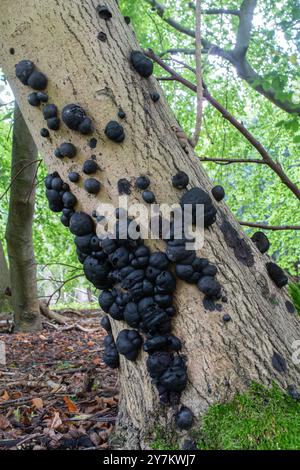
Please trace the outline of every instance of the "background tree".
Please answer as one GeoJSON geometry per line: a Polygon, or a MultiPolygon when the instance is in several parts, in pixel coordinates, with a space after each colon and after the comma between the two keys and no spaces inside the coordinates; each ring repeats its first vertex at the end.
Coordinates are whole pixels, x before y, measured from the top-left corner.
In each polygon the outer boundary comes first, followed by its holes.
{"type": "Polygon", "coordinates": [[[9,298],[7,295],[7,289],[10,285],[9,272],[8,268],[7,263],[1,241],[0,242],[0,315],[3,311],[4,312],[6,313],[9,309],[9,298]]]}
{"type": "MultiPolygon", "coordinates": [[[[168,182],[179,168],[188,171],[192,186],[200,186],[210,192],[211,185],[202,167],[195,159],[191,147],[188,156],[178,142],[172,128],[176,122],[163,98],[154,105],[148,92],[160,89],[154,78],[141,79],[130,66],[129,58],[132,50],[138,48],[133,32],[119,12],[116,2],[112,0],[106,2],[112,14],[110,22],[98,17],[94,1],[83,2],[77,0],[69,4],[61,0],[42,0],[37,10],[34,0],[26,2],[21,19],[14,0],[4,0],[0,42],[3,49],[2,65],[34,138],[50,170],[56,170],[65,181],[71,166],[81,171],[83,161],[91,154],[86,137],[71,132],[62,126],[60,131],[51,134],[51,141],[42,140],[39,133],[44,121],[39,109],[28,108],[27,99],[28,90],[15,79],[14,66],[17,61],[25,58],[33,60],[49,79],[48,91],[52,101],[61,109],[66,103],[79,102],[92,118],[96,128],[93,135],[99,143],[96,154],[102,169],[101,180],[103,187],[99,197],[89,197],[80,185],[71,187],[79,202],[77,208],[90,213],[102,201],[117,201],[117,182],[122,176],[133,180],[141,171],[150,174],[152,188],[159,202],[178,202],[178,193],[168,182]],[[119,106],[125,110],[127,118],[124,123],[126,138],[123,144],[118,145],[105,138],[104,130],[108,120],[116,118],[119,106]],[[74,164],[57,161],[52,152],[62,141],[71,140],[79,150],[74,164]],[[98,38],[99,30],[106,33],[107,41],[102,43],[98,38]],[[15,55],[9,54],[12,47],[15,55]]],[[[286,290],[279,291],[268,277],[265,267],[267,255],[262,256],[246,237],[225,204],[221,203],[218,207],[217,221],[206,233],[206,242],[201,254],[217,265],[219,270],[218,278],[225,289],[228,300],[226,310],[233,320],[225,325],[219,312],[209,312],[201,302],[201,293],[193,286],[178,282],[176,293],[177,316],[174,321],[174,332],[183,342],[188,361],[189,383],[181,401],[191,408],[197,418],[213,402],[227,399],[237,391],[244,389],[254,380],[270,385],[274,379],[284,389],[292,382],[299,386],[299,367],[292,362],[292,342],[300,333],[299,320],[288,311],[286,304],[288,297],[286,290]]],[[[144,352],[135,364],[121,358],[120,379],[121,394],[119,432],[124,438],[122,446],[131,448],[144,447],[157,424],[173,427],[171,410],[159,406],[157,394],[150,382],[145,365],[146,356],[144,352]]],[[[114,337],[125,325],[121,322],[113,322],[114,337]]],[[[138,191],[133,190],[130,201],[140,198],[138,191]]],[[[163,244],[154,244],[163,249],[163,244]]]]}

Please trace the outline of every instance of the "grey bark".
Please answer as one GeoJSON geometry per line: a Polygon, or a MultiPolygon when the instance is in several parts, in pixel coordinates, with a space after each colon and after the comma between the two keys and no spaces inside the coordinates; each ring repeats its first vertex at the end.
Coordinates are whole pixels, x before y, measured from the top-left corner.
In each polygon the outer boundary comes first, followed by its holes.
{"type": "Polygon", "coordinates": [[[8,295],[7,294],[7,289],[9,289],[10,285],[10,283],[9,272],[5,255],[1,241],[0,242],[0,316],[2,312],[3,313],[7,313],[10,309],[10,299],[8,295]]]}

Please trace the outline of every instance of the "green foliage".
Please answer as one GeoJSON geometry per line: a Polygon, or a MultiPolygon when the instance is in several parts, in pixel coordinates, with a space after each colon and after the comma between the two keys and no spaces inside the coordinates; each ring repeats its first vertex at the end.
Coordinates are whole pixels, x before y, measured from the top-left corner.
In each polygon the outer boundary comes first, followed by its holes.
{"type": "Polygon", "coordinates": [[[203,423],[200,434],[199,448],[205,450],[282,450],[300,449],[300,435],[299,431],[300,417],[300,404],[283,392],[275,385],[270,389],[254,383],[247,392],[239,395],[231,403],[213,405],[203,419],[203,423]]]}
{"type": "Polygon", "coordinates": [[[155,437],[153,442],[151,446],[152,449],[157,450],[179,450],[178,440],[178,436],[173,432],[169,432],[165,429],[158,425],[154,432],[155,437]]]}
{"type": "Polygon", "coordinates": [[[294,305],[299,315],[300,315],[300,283],[290,283],[289,286],[289,292],[293,300],[294,305]]]}

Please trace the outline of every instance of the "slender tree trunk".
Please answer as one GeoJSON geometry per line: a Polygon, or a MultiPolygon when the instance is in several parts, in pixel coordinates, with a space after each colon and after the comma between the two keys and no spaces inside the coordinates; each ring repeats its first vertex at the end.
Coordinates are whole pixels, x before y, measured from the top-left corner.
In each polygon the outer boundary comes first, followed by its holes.
{"type": "Polygon", "coordinates": [[[14,315],[15,330],[25,332],[41,330],[39,303],[37,292],[36,267],[32,234],[35,199],[35,184],[37,165],[37,149],[17,104],[16,103],[14,115],[11,174],[12,184],[10,194],[9,212],[6,233],[9,261],[13,311],[14,315]]]}
{"type": "Polygon", "coordinates": [[[1,241],[0,242],[0,314],[2,313],[6,313],[10,310],[10,306],[9,297],[7,294],[7,290],[9,289],[10,285],[10,281],[9,272],[6,259],[1,241]]]}
{"type": "MultiPolygon", "coordinates": [[[[178,142],[171,126],[177,124],[163,96],[154,104],[148,93],[155,90],[162,93],[155,78],[143,79],[131,67],[129,58],[132,50],[139,48],[131,27],[127,25],[120,13],[115,0],[105,1],[113,16],[108,22],[98,17],[96,10],[99,1],[29,0],[22,5],[22,15],[19,15],[17,0],[3,0],[0,39],[2,50],[2,66],[9,80],[29,127],[50,171],[56,170],[66,182],[69,169],[81,171],[83,161],[94,152],[102,169],[101,175],[102,189],[98,197],[88,196],[81,185],[69,184],[79,202],[77,207],[90,214],[101,201],[117,202],[117,181],[124,177],[132,180],[140,174],[149,174],[152,188],[159,203],[173,203],[179,201],[180,193],[171,186],[170,179],[179,169],[189,173],[191,186],[199,186],[210,192],[212,185],[190,148],[188,156],[178,142]],[[87,145],[87,138],[69,130],[63,125],[59,131],[51,134],[51,140],[40,139],[39,129],[45,124],[40,110],[28,106],[26,97],[30,90],[15,79],[14,64],[22,59],[30,59],[48,76],[50,100],[60,109],[68,103],[77,102],[85,108],[95,124],[96,129],[93,135],[99,142],[92,152],[87,145]],[[103,133],[108,120],[116,120],[119,106],[126,112],[126,119],[122,121],[126,135],[124,143],[118,144],[109,141],[103,133]],[[52,152],[60,143],[71,140],[80,151],[72,163],[56,159],[52,152]],[[107,42],[97,40],[98,32],[105,32],[107,42]],[[15,50],[14,57],[8,53],[12,46],[15,50]]],[[[222,313],[209,311],[202,305],[203,296],[195,286],[180,282],[176,291],[177,314],[174,320],[174,332],[183,342],[188,362],[189,384],[182,396],[182,402],[191,408],[196,417],[200,417],[210,404],[228,399],[256,380],[269,386],[274,380],[285,389],[290,383],[300,384],[299,367],[292,362],[292,342],[300,336],[299,318],[289,312],[286,307],[288,296],[286,289],[279,290],[269,278],[265,266],[268,257],[261,255],[243,232],[224,202],[218,204],[217,222],[205,232],[205,244],[200,254],[218,266],[218,279],[226,292],[228,303],[224,304],[222,313]],[[280,354],[287,362],[287,369],[280,373],[271,365],[274,352],[280,354]],[[226,324],[222,321],[223,313],[230,314],[232,321],[226,324]]],[[[118,435],[124,438],[118,445],[131,448],[147,447],[158,424],[173,432],[172,411],[160,406],[157,393],[151,383],[145,366],[146,354],[142,352],[136,362],[130,362],[121,357],[120,374],[120,407],[118,435]]],[[[113,321],[113,335],[125,327],[125,323],[113,321]]],[[[134,188],[128,202],[141,201],[140,195],[134,188]]],[[[151,244],[164,249],[164,243],[151,244]]]]}

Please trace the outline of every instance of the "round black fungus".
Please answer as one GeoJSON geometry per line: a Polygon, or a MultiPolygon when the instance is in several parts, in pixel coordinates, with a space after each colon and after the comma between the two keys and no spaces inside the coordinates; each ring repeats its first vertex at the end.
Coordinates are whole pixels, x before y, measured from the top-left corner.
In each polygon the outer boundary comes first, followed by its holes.
{"type": "Polygon", "coordinates": [[[189,183],[189,177],[185,172],[181,171],[180,170],[177,174],[172,177],[172,184],[175,188],[182,189],[186,188],[189,183]]]}
{"type": "Polygon", "coordinates": [[[120,195],[124,194],[129,195],[131,194],[131,182],[124,178],[120,178],[122,179],[118,180],[118,191],[120,195]]]}
{"type": "Polygon", "coordinates": [[[223,301],[221,302],[227,303],[228,301],[228,300],[227,296],[223,295],[225,296],[222,296],[221,300],[223,301]]]}
{"type": "Polygon", "coordinates": [[[137,358],[140,349],[142,344],[142,339],[138,332],[134,330],[127,330],[125,329],[120,332],[118,336],[116,341],[116,345],[117,349],[120,354],[125,355],[126,359],[133,361],[137,358]]]}
{"type": "Polygon", "coordinates": [[[103,360],[106,365],[111,368],[117,368],[119,365],[119,357],[113,337],[110,333],[109,335],[105,337],[104,342],[104,348],[105,348],[103,356],[103,360]]]}
{"type": "Polygon", "coordinates": [[[194,272],[194,270],[192,266],[188,265],[176,264],[176,270],[175,268],[176,274],[176,276],[180,279],[187,281],[193,276],[194,272]]]}
{"type": "Polygon", "coordinates": [[[156,283],[157,288],[157,292],[161,294],[167,294],[173,292],[176,288],[176,279],[173,274],[169,271],[164,271],[158,275],[155,281],[156,283]]]}
{"type": "Polygon", "coordinates": [[[69,227],[69,223],[70,223],[69,217],[63,214],[62,213],[61,219],[60,217],[61,222],[64,226],[69,227]]]}
{"type": "Polygon", "coordinates": [[[105,133],[106,135],[109,139],[119,143],[123,142],[125,135],[123,126],[122,126],[116,121],[110,121],[107,125],[105,129],[105,133]]]}
{"type": "Polygon", "coordinates": [[[210,298],[215,298],[219,296],[221,289],[221,287],[219,283],[213,277],[207,276],[205,276],[201,278],[200,279],[197,285],[198,285],[199,290],[209,297],[210,298]]]}
{"type": "Polygon", "coordinates": [[[88,234],[94,231],[94,224],[92,218],[87,214],[83,212],[77,212],[72,215],[72,216],[70,220],[70,229],[71,233],[77,236],[80,236],[88,234]]]}
{"type": "Polygon", "coordinates": [[[288,282],[288,278],[285,274],[283,270],[276,264],[272,262],[267,262],[266,265],[267,270],[270,277],[277,286],[277,287],[281,288],[287,284],[288,282]]]}
{"type": "Polygon", "coordinates": [[[37,91],[37,96],[40,101],[45,103],[46,101],[47,103],[49,98],[47,93],[40,91],[38,93],[37,91]]]}
{"type": "Polygon", "coordinates": [[[15,70],[17,78],[25,85],[29,84],[28,83],[28,80],[30,76],[33,72],[35,68],[34,63],[29,60],[22,60],[15,66],[15,70]]]}
{"type": "Polygon", "coordinates": [[[152,61],[141,52],[139,51],[132,51],[131,56],[131,62],[136,71],[142,76],[142,77],[147,78],[151,76],[153,72],[153,65],[152,61]]]}
{"type": "Polygon", "coordinates": [[[58,109],[57,111],[57,106],[54,104],[46,104],[43,109],[43,113],[44,119],[48,120],[48,119],[52,118],[57,117],[58,109]]]}
{"type": "Polygon", "coordinates": [[[90,139],[88,144],[91,149],[95,149],[97,145],[97,140],[96,138],[92,138],[90,139]]]}
{"type": "Polygon", "coordinates": [[[149,190],[146,190],[142,192],[142,197],[145,202],[150,204],[155,202],[155,196],[153,192],[149,190]]]}
{"type": "Polygon", "coordinates": [[[75,172],[70,172],[68,175],[69,180],[74,183],[78,182],[80,178],[80,177],[79,173],[75,172]]]}
{"type": "Polygon", "coordinates": [[[283,356],[276,352],[274,352],[272,358],[272,365],[276,371],[282,374],[286,372],[287,370],[287,366],[286,361],[283,356]]]}
{"type": "Polygon", "coordinates": [[[36,90],[44,90],[47,86],[48,81],[46,76],[42,73],[38,71],[34,70],[30,75],[27,81],[27,85],[36,90]]]}
{"type": "Polygon", "coordinates": [[[15,49],[14,48],[10,48],[9,51],[11,55],[14,55],[15,53],[15,49]]]}
{"type": "Polygon", "coordinates": [[[286,300],[285,305],[289,313],[293,313],[291,314],[295,313],[296,310],[295,307],[292,302],[288,301],[287,302],[286,300]]]}
{"type": "Polygon", "coordinates": [[[195,187],[185,193],[181,198],[180,202],[182,207],[186,204],[192,204],[192,220],[194,224],[196,221],[196,211],[197,205],[204,205],[204,226],[207,227],[213,224],[216,220],[216,210],[212,203],[210,196],[204,191],[201,188],[195,187]]]}
{"type": "Polygon", "coordinates": [[[118,116],[120,119],[124,119],[126,116],[125,112],[121,109],[120,108],[118,112],[118,116]]]}
{"type": "Polygon", "coordinates": [[[62,154],[61,153],[59,148],[58,148],[56,149],[55,149],[54,153],[55,157],[59,158],[63,158],[62,154]]]}
{"type": "Polygon", "coordinates": [[[223,316],[223,320],[225,323],[231,321],[231,316],[228,314],[224,314],[223,316]]]}
{"type": "Polygon", "coordinates": [[[213,187],[211,191],[213,196],[216,201],[221,201],[225,196],[225,192],[223,187],[219,185],[215,185],[217,186],[213,187]]]}
{"type": "Polygon", "coordinates": [[[126,24],[130,24],[130,20],[131,21],[129,16],[124,16],[124,19],[126,24]]]}
{"type": "Polygon", "coordinates": [[[51,186],[52,188],[53,189],[57,191],[61,191],[63,186],[63,182],[61,178],[59,177],[54,177],[52,180],[51,186]]]}
{"type": "Polygon", "coordinates": [[[65,191],[62,197],[62,201],[63,203],[65,208],[72,208],[76,205],[77,201],[76,197],[70,192],[69,191],[65,191]]]}
{"type": "Polygon", "coordinates": [[[150,92],[150,96],[153,102],[155,102],[159,101],[160,97],[159,93],[155,92],[150,92]]]}
{"type": "Polygon", "coordinates": [[[88,134],[88,133],[92,132],[92,125],[91,120],[87,116],[84,109],[80,106],[76,104],[68,104],[63,108],[62,113],[62,117],[63,121],[70,129],[79,131],[84,134],[88,134]]]}
{"type": "Polygon", "coordinates": [[[182,445],[181,450],[191,451],[192,450],[196,450],[198,449],[196,441],[192,439],[186,439],[182,445]]]}
{"type": "Polygon", "coordinates": [[[107,6],[103,5],[98,5],[96,9],[98,13],[99,17],[107,21],[108,20],[112,18],[112,15],[110,11],[107,6]]]}
{"type": "Polygon", "coordinates": [[[99,32],[97,36],[97,37],[101,42],[105,42],[107,41],[107,37],[106,33],[102,32],[99,32]]]}
{"type": "Polygon", "coordinates": [[[94,160],[90,159],[91,160],[86,160],[83,165],[83,172],[88,175],[95,173],[98,169],[98,165],[94,160]]]}
{"type": "Polygon", "coordinates": [[[58,130],[60,127],[60,122],[59,118],[55,117],[47,119],[47,125],[49,129],[54,130],[58,130]]]}
{"type": "Polygon", "coordinates": [[[176,425],[179,429],[183,429],[186,430],[191,428],[193,423],[193,418],[194,420],[193,414],[189,408],[184,406],[182,406],[175,416],[175,421],[176,425]]]}
{"type": "Polygon", "coordinates": [[[287,390],[288,393],[293,400],[300,401],[300,394],[297,390],[294,384],[290,384],[292,385],[288,385],[287,390]]]}
{"type": "Polygon", "coordinates": [[[165,270],[168,266],[170,262],[169,261],[165,253],[161,252],[155,252],[150,255],[149,262],[150,266],[151,266],[160,270],[165,270]]]}
{"type": "Polygon", "coordinates": [[[106,315],[102,317],[100,323],[103,329],[104,328],[109,334],[111,331],[111,326],[109,318],[107,315],[106,315]]]}
{"type": "Polygon", "coordinates": [[[90,178],[86,180],[85,179],[84,186],[85,189],[88,193],[93,194],[98,194],[100,190],[101,186],[100,182],[94,178],[90,178]]]}
{"type": "Polygon", "coordinates": [[[137,304],[133,302],[129,302],[126,306],[124,310],[124,319],[130,327],[135,328],[139,327],[140,319],[140,315],[138,311],[137,304]]]}
{"type": "Polygon", "coordinates": [[[108,313],[110,308],[113,304],[115,300],[115,298],[110,291],[105,290],[100,294],[99,299],[99,304],[101,308],[102,308],[104,312],[108,313]]]}
{"type": "Polygon", "coordinates": [[[43,127],[40,131],[40,135],[45,138],[49,137],[50,134],[48,129],[44,128],[43,127]]]}
{"type": "Polygon", "coordinates": [[[140,177],[136,178],[136,182],[135,183],[136,187],[142,190],[144,190],[148,188],[150,184],[150,179],[146,176],[138,176],[140,177]]]}
{"type": "Polygon", "coordinates": [[[29,94],[27,99],[29,104],[36,107],[40,105],[40,101],[38,97],[36,92],[32,92],[34,93],[29,94]]]}
{"type": "Polygon", "coordinates": [[[65,142],[60,145],[59,150],[62,156],[64,157],[73,158],[76,156],[77,150],[75,146],[71,143],[69,143],[65,142]]]}
{"type": "Polygon", "coordinates": [[[263,253],[267,252],[270,246],[270,243],[267,236],[266,236],[264,232],[258,231],[259,232],[255,232],[252,236],[251,239],[261,253],[263,253]]]}

